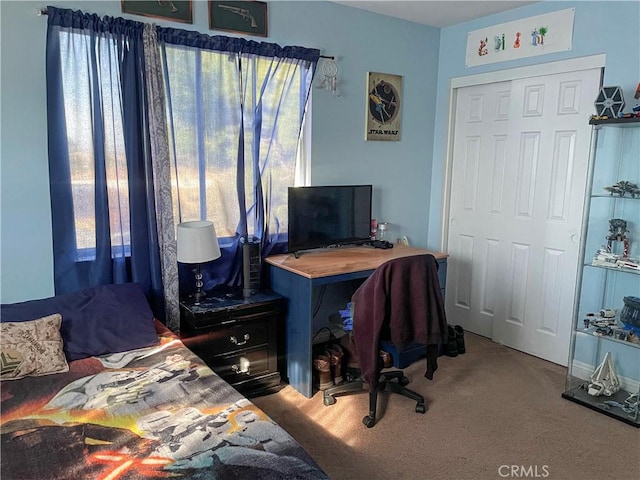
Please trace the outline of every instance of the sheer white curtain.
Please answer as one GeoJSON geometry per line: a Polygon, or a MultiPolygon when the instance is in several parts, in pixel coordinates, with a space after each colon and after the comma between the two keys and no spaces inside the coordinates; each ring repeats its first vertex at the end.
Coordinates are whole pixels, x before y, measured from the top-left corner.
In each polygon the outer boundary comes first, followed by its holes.
{"type": "MultiPolygon", "coordinates": [[[[301,129],[317,58],[313,61],[293,55],[285,49],[301,47],[275,47],[276,54],[267,55],[262,44],[247,42],[244,49],[217,50],[166,41],[162,44],[171,165],[173,212],[176,221],[213,220],[224,255],[208,273],[205,268],[205,288],[219,283],[240,284],[241,259],[238,250],[242,241],[256,241],[261,244],[263,257],[286,242],[287,210],[287,188],[297,184],[296,175],[301,129]]],[[[274,50],[273,44],[267,44],[267,51],[274,50]]]]}

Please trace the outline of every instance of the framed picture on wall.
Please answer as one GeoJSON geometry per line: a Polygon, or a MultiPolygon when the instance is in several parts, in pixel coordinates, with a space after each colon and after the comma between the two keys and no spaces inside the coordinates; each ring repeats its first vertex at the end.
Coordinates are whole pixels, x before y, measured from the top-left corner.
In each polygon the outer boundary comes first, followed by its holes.
{"type": "Polygon", "coordinates": [[[400,141],[400,116],[402,108],[402,76],[375,72],[367,72],[367,79],[365,140],[400,141]]]}
{"type": "Polygon", "coordinates": [[[219,30],[256,36],[267,37],[268,33],[268,26],[267,3],[259,1],[209,1],[209,28],[212,30],[219,30]]]}
{"type": "Polygon", "coordinates": [[[125,13],[138,15],[185,23],[192,23],[192,0],[186,0],[184,1],[176,0],[138,1],[121,0],[122,12],[125,13]]]}

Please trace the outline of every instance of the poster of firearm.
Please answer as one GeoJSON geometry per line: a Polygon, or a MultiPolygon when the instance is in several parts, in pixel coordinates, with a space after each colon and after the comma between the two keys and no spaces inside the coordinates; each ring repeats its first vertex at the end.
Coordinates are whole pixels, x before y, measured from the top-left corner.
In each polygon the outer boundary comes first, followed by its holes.
{"type": "Polygon", "coordinates": [[[259,1],[209,1],[209,28],[213,30],[220,30],[257,36],[267,37],[268,31],[267,3],[259,1]]]}
{"type": "Polygon", "coordinates": [[[122,0],[121,3],[123,13],[139,15],[185,23],[192,23],[192,1],[168,0],[138,1],[132,1],[122,0]]]}

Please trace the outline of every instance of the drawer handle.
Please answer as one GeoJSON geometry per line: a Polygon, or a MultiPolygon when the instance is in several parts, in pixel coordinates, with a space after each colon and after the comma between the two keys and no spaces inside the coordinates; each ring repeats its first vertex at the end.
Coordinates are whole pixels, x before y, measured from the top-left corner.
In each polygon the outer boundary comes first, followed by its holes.
{"type": "Polygon", "coordinates": [[[249,369],[250,365],[250,361],[245,357],[240,357],[239,360],[240,365],[233,364],[231,367],[232,371],[233,371],[237,374],[244,374],[242,373],[250,374],[249,369]]]}
{"type": "Polygon", "coordinates": [[[247,333],[245,333],[243,339],[245,341],[239,342],[238,340],[235,336],[231,336],[230,338],[230,342],[236,345],[240,346],[246,344],[249,339],[250,339],[250,335],[247,333]]]}

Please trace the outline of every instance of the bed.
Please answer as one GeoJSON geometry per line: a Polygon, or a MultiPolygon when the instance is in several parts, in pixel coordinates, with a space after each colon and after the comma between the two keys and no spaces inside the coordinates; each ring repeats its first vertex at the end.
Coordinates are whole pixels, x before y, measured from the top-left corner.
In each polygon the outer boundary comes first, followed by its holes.
{"type": "Polygon", "coordinates": [[[161,478],[192,479],[321,479],[328,477],[295,440],[264,413],[235,390],[183,345],[179,338],[154,319],[141,288],[135,284],[101,286],[73,294],[1,306],[2,321],[0,362],[2,367],[1,400],[1,479],[138,479],[161,478]]]}

